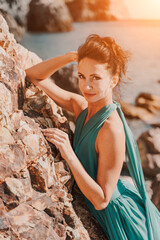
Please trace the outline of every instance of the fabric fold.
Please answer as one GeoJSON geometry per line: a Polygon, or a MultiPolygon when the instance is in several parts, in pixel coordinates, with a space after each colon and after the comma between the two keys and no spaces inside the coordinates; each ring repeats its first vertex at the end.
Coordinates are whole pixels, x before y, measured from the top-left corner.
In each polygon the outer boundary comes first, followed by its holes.
{"type": "Polygon", "coordinates": [[[115,101],[114,102],[117,106],[117,111],[123,123],[124,128],[126,137],[126,163],[130,174],[136,187],[141,195],[142,198],[145,206],[146,214],[148,229],[148,239],[152,240],[159,239],[160,235],[160,231],[158,230],[160,227],[160,214],[158,210],[155,206],[151,201],[148,196],[146,189],[144,175],[143,173],[141,161],[137,144],[132,132],[131,131],[127,123],[119,103],[115,101]]]}

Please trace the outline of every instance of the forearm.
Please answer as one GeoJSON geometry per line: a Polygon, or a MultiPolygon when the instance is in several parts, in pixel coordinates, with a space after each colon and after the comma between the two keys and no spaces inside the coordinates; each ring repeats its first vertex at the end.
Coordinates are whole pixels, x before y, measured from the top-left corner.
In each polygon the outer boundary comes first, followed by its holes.
{"type": "Polygon", "coordinates": [[[68,160],[66,160],[72,172],[76,182],[78,186],[82,192],[86,197],[94,206],[97,210],[104,208],[105,205],[106,207],[106,201],[103,190],[102,189],[100,185],[88,174],[79,160],[76,155],[72,155],[68,160]]]}
{"type": "Polygon", "coordinates": [[[25,70],[26,74],[26,76],[28,79],[28,80],[32,82],[32,79],[41,80],[45,79],[49,77],[55,72],[62,67],[70,62],[74,61],[74,56],[72,53],[69,53],[56,57],[43,61],[33,66],[32,67],[25,70]]]}
{"type": "Polygon", "coordinates": [[[87,172],[74,152],[71,146],[68,136],[68,134],[64,132],[57,128],[51,128],[53,129],[48,129],[42,130],[47,140],[54,144],[59,150],[61,154],[62,158],[64,158],[68,164],[79,187],[82,192],[86,197],[93,205],[95,209],[99,210],[105,208],[107,205],[109,200],[105,198],[109,197],[105,194],[102,188],[87,172]]]}

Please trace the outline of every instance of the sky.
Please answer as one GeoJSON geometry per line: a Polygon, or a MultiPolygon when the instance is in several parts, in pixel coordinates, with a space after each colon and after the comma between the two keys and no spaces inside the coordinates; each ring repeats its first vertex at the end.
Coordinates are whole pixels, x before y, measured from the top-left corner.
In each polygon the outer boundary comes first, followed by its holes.
{"type": "MultiPolygon", "coordinates": [[[[160,0],[123,0],[124,3],[128,9],[129,13],[131,17],[131,18],[142,19],[160,19],[160,0]]],[[[118,1],[120,0],[116,0],[118,1]]]]}

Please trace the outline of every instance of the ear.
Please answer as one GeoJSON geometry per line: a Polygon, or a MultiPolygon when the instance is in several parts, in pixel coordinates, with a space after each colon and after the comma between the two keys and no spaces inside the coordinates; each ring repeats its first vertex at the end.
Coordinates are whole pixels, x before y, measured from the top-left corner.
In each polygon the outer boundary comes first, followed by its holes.
{"type": "Polygon", "coordinates": [[[110,86],[113,90],[114,86],[115,88],[118,83],[119,81],[119,76],[118,75],[114,75],[111,80],[110,86]]]}

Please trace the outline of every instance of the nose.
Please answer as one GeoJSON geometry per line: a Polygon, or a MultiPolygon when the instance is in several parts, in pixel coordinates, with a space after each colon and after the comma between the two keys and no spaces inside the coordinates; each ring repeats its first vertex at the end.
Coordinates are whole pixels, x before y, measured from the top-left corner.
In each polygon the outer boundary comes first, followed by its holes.
{"type": "Polygon", "coordinates": [[[86,85],[86,89],[89,89],[87,90],[92,89],[92,86],[88,85],[86,85]]]}
{"type": "Polygon", "coordinates": [[[89,90],[90,89],[92,89],[92,84],[89,79],[87,82],[86,80],[86,84],[85,88],[89,90]]]}

